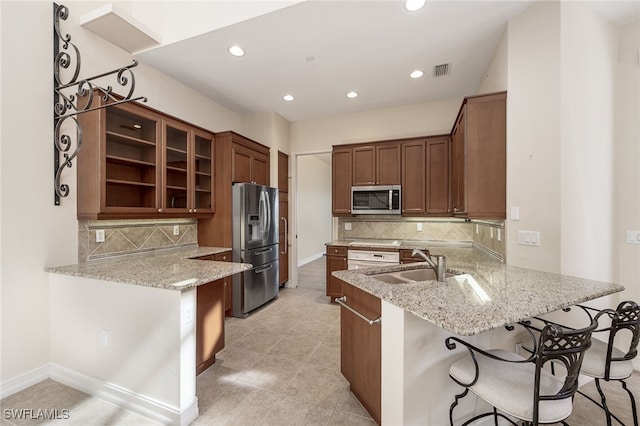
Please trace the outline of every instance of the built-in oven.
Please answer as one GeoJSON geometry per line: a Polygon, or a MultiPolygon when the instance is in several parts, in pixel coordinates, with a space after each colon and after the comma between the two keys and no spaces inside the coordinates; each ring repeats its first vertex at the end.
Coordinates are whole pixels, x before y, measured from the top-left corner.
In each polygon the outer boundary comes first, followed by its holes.
{"type": "Polygon", "coordinates": [[[401,185],[380,185],[378,186],[353,186],[351,192],[351,214],[401,214],[401,185]]]}
{"type": "Polygon", "coordinates": [[[376,267],[393,266],[399,264],[399,251],[389,251],[357,250],[349,249],[347,258],[348,260],[348,270],[376,267]]]}

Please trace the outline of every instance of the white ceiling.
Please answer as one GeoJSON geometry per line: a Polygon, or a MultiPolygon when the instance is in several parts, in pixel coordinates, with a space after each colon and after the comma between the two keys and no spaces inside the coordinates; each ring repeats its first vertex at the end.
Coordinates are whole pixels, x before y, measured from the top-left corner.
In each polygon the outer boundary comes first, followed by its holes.
{"type": "MultiPolygon", "coordinates": [[[[265,111],[275,111],[290,121],[460,97],[474,93],[511,18],[527,8],[533,1],[526,0],[510,1],[460,1],[430,0],[422,10],[408,13],[400,0],[372,1],[332,1],[310,0],[280,10],[198,36],[138,54],[137,59],[177,79],[224,106],[242,115],[265,111]],[[433,78],[433,66],[451,62],[451,75],[433,78]],[[247,53],[244,57],[232,57],[226,49],[233,44],[239,44],[247,53]],[[415,68],[425,71],[424,77],[414,80],[408,76],[415,68]],[[360,94],[356,99],[349,99],[344,95],[353,90],[360,94]],[[286,94],[294,95],[295,101],[287,102],[281,98],[286,94]]],[[[598,4],[601,13],[618,22],[628,20],[629,13],[638,14],[638,1],[605,1],[598,4]]]]}

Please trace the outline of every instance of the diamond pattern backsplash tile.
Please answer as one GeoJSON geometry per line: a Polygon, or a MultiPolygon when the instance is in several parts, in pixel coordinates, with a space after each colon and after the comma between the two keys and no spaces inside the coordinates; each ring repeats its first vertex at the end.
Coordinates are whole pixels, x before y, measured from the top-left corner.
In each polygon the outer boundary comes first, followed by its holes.
{"type": "Polygon", "coordinates": [[[115,256],[168,248],[197,244],[197,219],[167,219],[154,221],[142,220],[80,221],[78,233],[78,261],[83,262],[115,256]],[[105,230],[105,242],[96,242],[96,230],[105,230]],[[179,231],[178,235],[174,235],[174,226],[178,226],[179,231]]]}

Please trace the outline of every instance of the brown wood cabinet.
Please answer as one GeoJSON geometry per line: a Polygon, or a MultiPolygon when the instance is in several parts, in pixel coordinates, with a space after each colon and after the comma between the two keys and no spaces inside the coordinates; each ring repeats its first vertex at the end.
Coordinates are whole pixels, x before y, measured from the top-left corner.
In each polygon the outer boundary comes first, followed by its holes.
{"type": "MultiPolygon", "coordinates": [[[[378,322],[371,325],[345,307],[341,307],[341,372],[350,384],[350,389],[377,423],[381,425],[381,327],[378,322]]],[[[348,306],[371,320],[375,320],[381,316],[381,300],[374,296],[345,282],[341,282],[342,290],[348,306]]]]}
{"type": "Polygon", "coordinates": [[[367,146],[353,146],[352,186],[379,185],[396,185],[401,183],[400,168],[400,144],[397,142],[385,142],[367,146]]]}
{"type": "Polygon", "coordinates": [[[451,201],[454,215],[459,215],[470,218],[506,219],[506,92],[491,94],[475,96],[465,98],[452,131],[451,201]]]}
{"type": "Polygon", "coordinates": [[[269,148],[234,132],[229,131],[215,134],[215,180],[215,199],[216,211],[213,217],[199,220],[198,227],[198,241],[200,245],[208,246],[233,247],[232,234],[232,182],[254,182],[265,185],[269,185],[269,148]]]}
{"type": "Polygon", "coordinates": [[[326,248],[326,295],[330,297],[332,302],[334,302],[336,298],[342,296],[342,281],[332,276],[331,273],[335,271],[344,270],[348,269],[347,258],[347,253],[348,249],[347,246],[328,245],[326,248]]]}
{"type": "Polygon", "coordinates": [[[334,216],[347,216],[351,215],[351,210],[352,162],[352,149],[341,147],[339,148],[335,147],[332,152],[332,211],[334,216]]]}
{"type": "Polygon", "coordinates": [[[404,141],[401,143],[402,161],[402,215],[407,216],[422,216],[426,215],[443,216],[448,215],[449,205],[449,135],[443,135],[404,141]]]}
{"type": "MultiPolygon", "coordinates": [[[[78,119],[83,129],[83,144],[78,155],[77,189],[77,214],[79,219],[156,218],[167,217],[209,217],[214,213],[213,172],[213,135],[202,129],[137,103],[128,103],[79,114],[78,119]]],[[[94,96],[92,105],[96,107],[105,103],[100,96],[94,96]]]]}
{"type": "Polygon", "coordinates": [[[406,249],[400,249],[399,252],[399,259],[401,264],[412,263],[421,262],[424,260],[412,256],[412,251],[414,250],[406,249]]]}
{"type": "Polygon", "coordinates": [[[224,348],[224,293],[225,289],[223,280],[217,280],[212,282],[198,286],[196,290],[197,294],[196,321],[196,374],[200,374],[215,363],[215,354],[224,348]]]}
{"type": "Polygon", "coordinates": [[[288,189],[288,176],[289,166],[288,168],[289,155],[278,151],[278,178],[279,200],[279,213],[280,217],[279,232],[279,284],[282,286],[288,281],[289,277],[289,218],[288,212],[289,208],[288,189]]]}

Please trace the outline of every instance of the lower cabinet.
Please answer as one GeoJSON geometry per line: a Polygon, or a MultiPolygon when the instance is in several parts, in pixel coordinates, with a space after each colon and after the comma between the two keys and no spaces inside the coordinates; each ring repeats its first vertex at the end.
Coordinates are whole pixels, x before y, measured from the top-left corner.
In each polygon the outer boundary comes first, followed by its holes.
{"type": "MultiPolygon", "coordinates": [[[[347,308],[341,305],[341,372],[350,384],[350,389],[377,423],[381,424],[381,327],[379,323],[370,324],[347,308]]],[[[381,316],[381,300],[376,297],[345,282],[341,282],[342,293],[346,298],[345,304],[365,317],[371,320],[375,320],[381,316]]]]}
{"type": "Polygon", "coordinates": [[[223,278],[197,287],[196,326],[196,374],[200,374],[215,363],[215,354],[224,348],[224,321],[225,311],[224,307],[225,301],[225,284],[223,278]]]}
{"type": "Polygon", "coordinates": [[[326,295],[331,297],[331,302],[334,302],[336,298],[342,296],[342,281],[330,275],[333,271],[344,270],[348,269],[347,258],[347,246],[328,245],[326,249],[326,295]]]}

